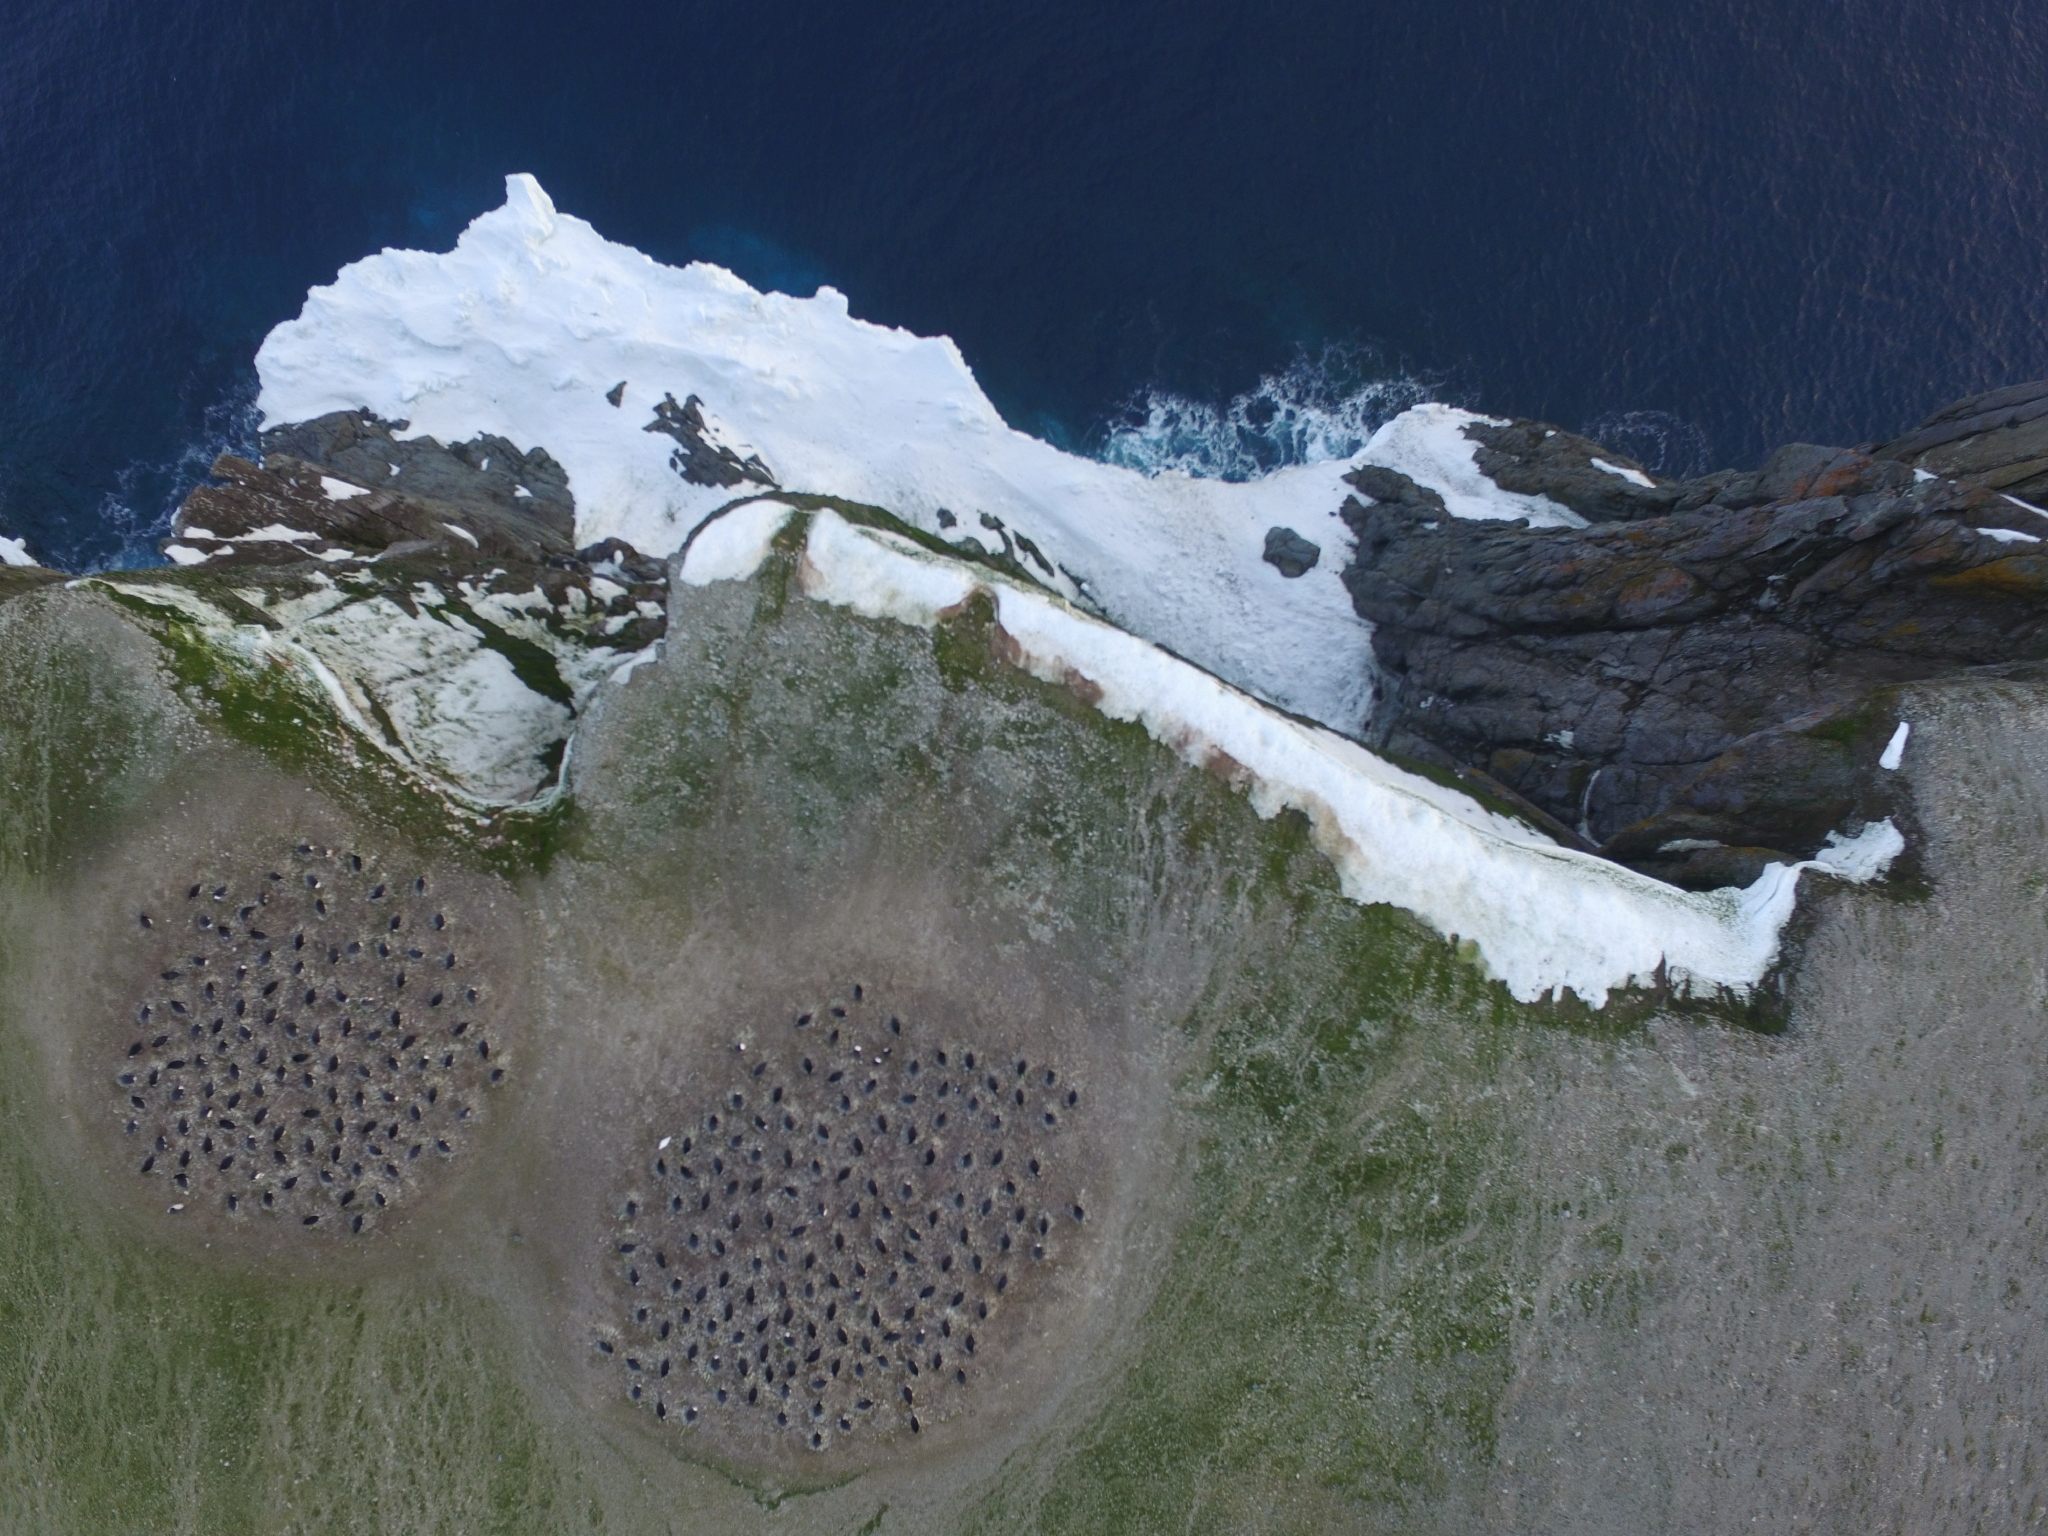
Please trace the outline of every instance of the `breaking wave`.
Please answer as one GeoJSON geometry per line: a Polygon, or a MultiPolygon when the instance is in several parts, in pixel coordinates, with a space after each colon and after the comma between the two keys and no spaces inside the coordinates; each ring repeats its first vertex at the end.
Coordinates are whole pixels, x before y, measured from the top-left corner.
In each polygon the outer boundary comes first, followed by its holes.
{"type": "Polygon", "coordinates": [[[103,570],[149,567],[164,563],[156,544],[169,531],[174,515],[186,496],[206,479],[214,462],[224,452],[255,456],[259,434],[256,380],[253,373],[205,408],[200,433],[171,456],[160,460],[130,463],[117,474],[115,488],[103,497],[93,520],[92,545],[103,552],[88,560],[75,550],[71,561],[58,560],[68,569],[103,570]]]}
{"type": "Polygon", "coordinates": [[[1158,388],[1142,392],[1105,426],[1098,456],[1106,462],[1152,475],[1172,471],[1200,478],[1245,481],[1286,466],[1347,458],[1358,451],[1379,426],[1413,405],[1437,398],[1437,384],[1387,367],[1369,349],[1330,346],[1317,356],[1302,355],[1282,371],[1262,377],[1254,388],[1218,406],[1158,388]]]}

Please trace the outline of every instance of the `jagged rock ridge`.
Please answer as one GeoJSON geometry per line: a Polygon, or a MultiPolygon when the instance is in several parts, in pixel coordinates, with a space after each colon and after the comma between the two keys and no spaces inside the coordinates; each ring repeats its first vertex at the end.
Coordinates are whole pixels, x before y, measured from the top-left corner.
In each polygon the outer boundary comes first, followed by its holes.
{"type": "Polygon", "coordinates": [[[1445,517],[1441,498],[1396,471],[1371,466],[1349,477],[1358,494],[1343,511],[1359,542],[1344,577],[1359,614],[1372,623],[1382,687],[1371,729],[1375,744],[1459,769],[1532,808],[1558,833],[1637,867],[1694,887],[1746,882],[1765,861],[1810,855],[1832,831],[1889,810],[1890,779],[1878,762],[1896,723],[1884,690],[2048,653],[2048,517],[2003,488],[2031,487],[2048,460],[2048,385],[2035,384],[1960,403],[1894,444],[1850,450],[1790,445],[1759,470],[1666,484],[1585,439],[1529,422],[1468,425],[1478,467],[1505,490],[1549,497],[1589,526],[1544,528],[1445,517]]]}

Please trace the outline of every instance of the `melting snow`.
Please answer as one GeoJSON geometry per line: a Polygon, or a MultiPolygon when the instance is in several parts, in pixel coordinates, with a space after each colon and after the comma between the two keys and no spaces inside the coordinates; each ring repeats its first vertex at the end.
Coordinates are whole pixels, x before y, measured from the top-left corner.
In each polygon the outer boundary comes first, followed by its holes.
{"type": "Polygon", "coordinates": [[[1881,876],[1904,849],[1906,841],[1889,817],[1865,826],[1854,834],[1830,832],[1826,847],[1804,866],[1822,870],[1852,883],[1866,883],[1881,876]]]}
{"type": "Polygon", "coordinates": [[[935,533],[942,508],[971,530],[985,512],[1034,544],[1054,569],[1035,573],[1069,596],[1081,591],[1115,620],[1283,705],[1355,731],[1370,708],[1372,666],[1368,635],[1339,579],[1353,542],[1340,519],[1346,463],[1299,466],[1244,484],[1136,472],[1069,455],[1005,425],[952,343],[852,319],[845,298],[828,287],[809,300],[759,292],[716,266],[665,267],[558,212],[532,177],[513,176],[505,206],[475,220],[449,254],[389,251],[346,267],[333,285],[313,289],[300,316],[272,331],[258,355],[264,425],[308,420],[333,410],[366,408],[450,443],[494,432],[525,448],[543,447],[567,470],[582,545],[616,534],[655,556],[670,553],[731,491],[687,484],[669,465],[673,441],[645,430],[646,413],[612,407],[605,395],[622,376],[634,379],[636,398],[698,395],[720,441],[762,457],[786,487],[869,501],[935,533]],[[1261,559],[1266,529],[1284,520],[1333,556],[1301,580],[1288,582],[1261,559]]]}
{"type": "Polygon", "coordinates": [[[1879,764],[1882,770],[1895,771],[1900,768],[1911,729],[1909,722],[1900,721],[1880,757],[1879,764]]]}
{"type": "Polygon", "coordinates": [[[1887,821],[1840,840],[1814,861],[1769,867],[1747,890],[1684,892],[1591,855],[1560,847],[1520,822],[1489,812],[1467,797],[1389,764],[1342,736],[1284,717],[1200,669],[1046,595],[934,556],[897,536],[853,526],[829,511],[813,515],[798,575],[805,594],[874,617],[928,627],[980,589],[988,592],[1025,668],[1043,679],[1080,685],[1111,718],[1137,721],[1186,760],[1239,774],[1262,816],[1293,807],[1308,816],[1317,845],[1334,862],[1347,897],[1405,907],[1443,934],[1471,940],[1487,969],[1523,1001],[1568,989],[1597,1007],[1614,988],[1667,975],[1679,984],[1745,990],[1759,981],[1774,958],[1801,871],[1812,868],[1857,881],[1879,872],[1904,843],[1887,821]]]}
{"type": "Polygon", "coordinates": [[[753,575],[765,560],[775,539],[795,511],[786,503],[770,499],[747,503],[715,518],[696,531],[687,547],[678,576],[687,585],[700,586],[723,580],[744,579],[753,575]]]}
{"type": "Polygon", "coordinates": [[[1411,408],[1379,429],[1353,462],[1376,464],[1405,473],[1416,482],[1438,492],[1452,516],[1474,520],[1522,519],[1536,527],[1585,527],[1585,519],[1548,497],[1506,492],[1481,472],[1475,460],[1479,445],[1465,435],[1463,428],[1470,424],[1507,425],[1506,421],[1435,402],[1411,408]]]}
{"type": "Polygon", "coordinates": [[[1655,489],[1655,481],[1641,470],[1613,464],[1594,455],[1590,460],[1591,465],[1597,469],[1644,488],[1655,489]]]}

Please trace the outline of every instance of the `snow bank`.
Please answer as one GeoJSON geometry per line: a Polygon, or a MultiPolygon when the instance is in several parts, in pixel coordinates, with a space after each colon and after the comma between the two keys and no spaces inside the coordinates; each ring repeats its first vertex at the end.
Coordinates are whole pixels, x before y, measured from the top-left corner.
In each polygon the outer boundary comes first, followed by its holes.
{"type": "Polygon", "coordinates": [[[1475,462],[1478,445],[1465,435],[1463,428],[1471,424],[1507,425],[1506,421],[1434,402],[1409,409],[1376,432],[1347,470],[1362,462],[1399,470],[1422,485],[1438,492],[1452,516],[1475,520],[1523,519],[1533,527],[1586,527],[1584,518],[1545,496],[1506,492],[1484,475],[1475,462]]]}
{"type": "Polygon", "coordinates": [[[1057,599],[926,552],[911,542],[822,512],[812,518],[797,576],[806,595],[872,617],[929,627],[981,589],[989,594],[1021,665],[1040,678],[1076,685],[1110,718],[1135,721],[1190,763],[1220,768],[1242,782],[1262,816],[1290,808],[1304,812],[1351,900],[1404,907],[1445,935],[1472,941],[1485,968],[1524,1001],[1567,990],[1598,1007],[1614,988],[1667,977],[1683,987],[1746,990],[1762,978],[1773,959],[1804,868],[1862,881],[1880,873],[1904,844],[1889,821],[1832,843],[1826,855],[1798,866],[1773,865],[1749,889],[1686,893],[1596,857],[1559,847],[1528,826],[1488,811],[1462,794],[1395,767],[1341,736],[1281,715],[1203,671],[1057,599]]]}
{"type": "Polygon", "coordinates": [[[645,429],[662,397],[699,397],[712,439],[766,462],[782,487],[880,504],[924,530],[974,542],[993,552],[1021,536],[1012,551],[1051,587],[1272,702],[1355,733],[1370,709],[1373,670],[1367,626],[1357,618],[1339,579],[1354,543],[1337,512],[1351,493],[1342,476],[1364,461],[1388,465],[1439,491],[1455,515],[1576,525],[1574,515],[1546,498],[1507,494],[1480,475],[1460,426],[1481,418],[1444,406],[1422,406],[1385,425],[1354,459],[1296,466],[1244,483],[1136,471],[1070,455],[1005,425],[952,342],[854,320],[842,295],[827,287],[808,300],[759,292],[716,266],[666,267],[557,211],[533,177],[509,177],[506,205],[475,220],[448,254],[388,251],[353,264],[268,337],[258,355],[264,426],[362,407],[448,442],[496,432],[524,447],[544,447],[567,469],[581,544],[617,534],[653,555],[672,553],[732,492],[685,482],[670,463],[674,440],[645,429]],[[1282,523],[1324,547],[1327,558],[1300,580],[1289,581],[1261,559],[1266,530],[1282,523]],[[623,379],[621,405],[606,396],[623,379]]]}
{"type": "Polygon", "coordinates": [[[1638,469],[1617,465],[1597,456],[1590,457],[1592,467],[1643,488],[1654,489],[1656,484],[1647,474],[1638,469]]]}
{"type": "Polygon", "coordinates": [[[255,586],[235,589],[237,598],[266,614],[274,627],[241,622],[216,603],[177,584],[92,578],[92,583],[174,611],[203,630],[225,653],[253,666],[281,665],[327,699],[339,718],[367,744],[421,776],[458,805],[476,812],[544,804],[560,787],[549,783],[554,755],[565,747],[579,712],[600,685],[652,656],[655,646],[629,653],[576,638],[575,628],[593,619],[583,593],[571,588],[564,608],[552,606],[543,590],[509,594],[458,581],[448,592],[426,581],[415,585],[411,610],[366,579],[321,571],[299,592],[286,596],[255,586]],[[507,655],[459,609],[549,653],[569,699],[567,703],[527,686],[507,655]]]}
{"type": "Polygon", "coordinates": [[[685,585],[700,586],[723,580],[744,579],[754,574],[768,555],[772,542],[795,512],[787,503],[768,499],[743,504],[701,527],[691,538],[678,573],[685,585]]]}
{"type": "Polygon", "coordinates": [[[1909,722],[1900,721],[1880,757],[1879,764],[1880,768],[1887,771],[1897,771],[1902,764],[1904,751],[1909,739],[1911,728],[1909,722]]]}
{"type": "Polygon", "coordinates": [[[0,565],[23,567],[35,566],[39,563],[30,555],[23,539],[0,536],[0,565]]]}

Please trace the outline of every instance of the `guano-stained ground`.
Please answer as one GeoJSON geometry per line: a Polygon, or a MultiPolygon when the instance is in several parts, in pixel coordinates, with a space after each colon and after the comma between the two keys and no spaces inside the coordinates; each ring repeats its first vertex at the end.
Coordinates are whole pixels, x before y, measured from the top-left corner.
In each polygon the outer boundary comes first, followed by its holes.
{"type": "Polygon", "coordinates": [[[1345,903],[1296,822],[1261,823],[1229,787],[992,660],[986,635],[873,625],[793,599],[776,571],[681,596],[668,656],[601,701],[575,747],[576,808],[523,867],[518,838],[485,843],[317,739],[289,761],[253,749],[290,722],[212,714],[164,679],[152,641],[101,597],[49,589],[0,606],[0,1351],[0,1529],[12,1531],[1342,1531],[2009,1530],[2041,1517],[2031,1452],[2045,1368],[2035,1341],[2047,895],[2041,699],[2016,683],[1916,703],[1913,775],[1931,895],[1815,887],[1781,1036],[1622,1004],[1606,1017],[1518,1007],[1408,918],[1345,903]],[[1113,1116],[1085,1128],[1089,1238],[1001,1342],[988,1392],[918,1436],[795,1455],[744,1441],[693,1443],[634,1408],[589,1345],[622,1165],[693,1083],[725,1079],[735,1031],[853,980],[1053,1054],[1113,1116]],[[62,962],[127,914],[119,893],[194,855],[315,827],[436,869],[505,935],[492,963],[524,989],[515,1083],[445,1187],[350,1258],[288,1244],[211,1246],[98,1178],[103,1118],[80,1107],[71,1052],[120,988],[62,962]]]}

